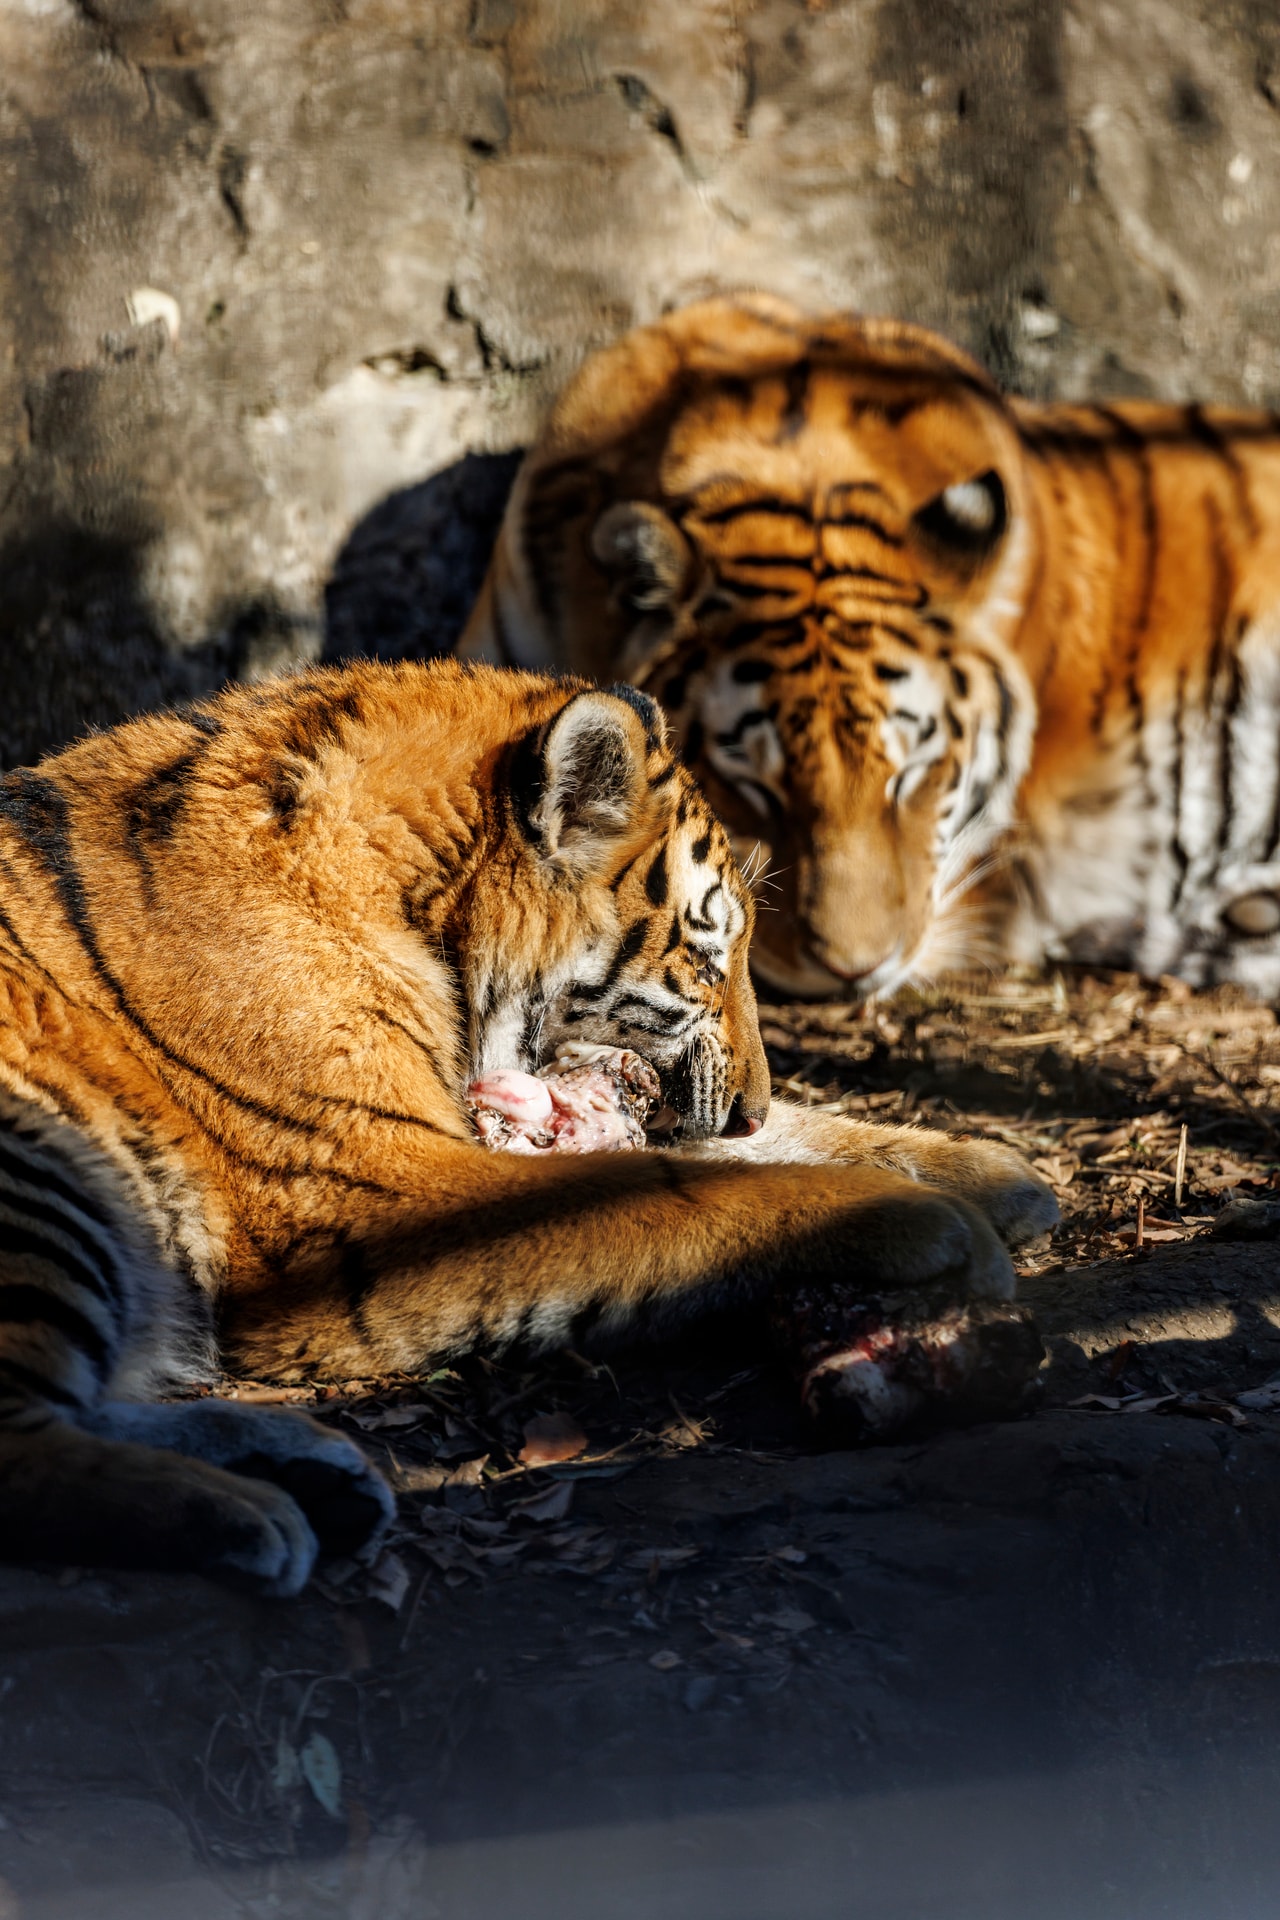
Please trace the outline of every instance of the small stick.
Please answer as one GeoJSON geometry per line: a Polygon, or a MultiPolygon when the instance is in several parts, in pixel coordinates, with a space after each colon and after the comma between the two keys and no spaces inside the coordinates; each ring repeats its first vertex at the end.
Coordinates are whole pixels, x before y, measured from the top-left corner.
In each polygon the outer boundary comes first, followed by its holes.
{"type": "Polygon", "coordinates": [[[1186,1165],[1188,1138],[1188,1127],[1186,1122],[1181,1125],[1175,1172],[1174,1201],[1175,1210],[1181,1210],[1186,1165]]]}
{"type": "Polygon", "coordinates": [[[1139,1249],[1143,1247],[1144,1243],[1145,1211],[1145,1195],[1140,1195],[1138,1200],[1135,1247],[1139,1249]]]}

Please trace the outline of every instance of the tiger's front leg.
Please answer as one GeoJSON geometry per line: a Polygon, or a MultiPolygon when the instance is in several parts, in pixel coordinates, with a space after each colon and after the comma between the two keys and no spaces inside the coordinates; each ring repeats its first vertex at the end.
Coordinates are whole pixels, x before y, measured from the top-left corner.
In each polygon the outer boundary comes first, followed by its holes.
{"type": "MultiPolygon", "coordinates": [[[[1016,1247],[1051,1230],[1061,1217],[1053,1193],[1016,1151],[995,1142],[957,1138],[919,1126],[892,1126],[774,1101],[762,1131],[749,1139],[709,1141],[695,1150],[701,1158],[812,1164],[847,1163],[889,1170],[963,1200],[983,1214],[1007,1247],[1016,1247]]],[[[1012,1270],[1006,1262],[1007,1297],[1013,1297],[1012,1270]]]]}
{"type": "Polygon", "coordinates": [[[224,1304],[223,1338],[238,1363],[274,1377],[347,1376],[394,1368],[413,1371],[474,1348],[544,1349],[667,1335],[715,1311],[739,1309],[801,1285],[817,1289],[853,1280],[875,1291],[941,1287],[958,1297],[1008,1298],[1014,1283],[1009,1256],[985,1213],[962,1196],[937,1192],[894,1167],[807,1155],[805,1165],[666,1151],[527,1160],[454,1141],[427,1144],[411,1179],[405,1166],[394,1193],[340,1223],[325,1267],[318,1268],[313,1238],[298,1269],[255,1293],[230,1293],[224,1304]]]}

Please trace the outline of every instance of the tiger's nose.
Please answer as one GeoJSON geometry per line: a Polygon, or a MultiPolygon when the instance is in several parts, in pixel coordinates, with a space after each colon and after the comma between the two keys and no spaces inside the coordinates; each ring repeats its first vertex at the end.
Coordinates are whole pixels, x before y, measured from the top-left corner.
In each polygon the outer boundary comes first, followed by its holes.
{"type": "Polygon", "coordinates": [[[735,1097],[724,1126],[721,1131],[723,1137],[749,1137],[759,1130],[763,1123],[763,1116],[747,1111],[742,1094],[738,1093],[735,1097]]]}

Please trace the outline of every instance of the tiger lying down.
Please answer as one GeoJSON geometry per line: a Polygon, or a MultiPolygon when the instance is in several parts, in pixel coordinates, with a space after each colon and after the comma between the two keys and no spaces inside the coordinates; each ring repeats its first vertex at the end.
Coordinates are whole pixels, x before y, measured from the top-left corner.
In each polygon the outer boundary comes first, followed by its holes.
{"type": "Polygon", "coordinates": [[[156,1392],[201,1379],[220,1348],[230,1364],[284,1380],[418,1369],[475,1348],[532,1350],[663,1335],[713,1311],[757,1309],[795,1332],[795,1357],[820,1412],[838,1374],[893,1337],[868,1303],[904,1292],[916,1303],[907,1384],[879,1365],[889,1398],[937,1362],[920,1316],[931,1301],[980,1347],[983,1315],[1018,1334],[1008,1245],[1044,1230],[1056,1216],[1050,1193],[1007,1149],[771,1105],[746,960],[753,910],[720,826],[668,748],[657,707],[644,696],[478,667],[361,664],[247,689],[98,735],[0,782],[0,1538],[4,1557],[205,1570],[281,1596],[301,1588],[319,1551],[353,1551],[379,1534],[391,1495],[355,1446],[300,1414],[201,1397],[157,1405],[156,1392]],[[472,1116],[498,1075],[609,1076],[630,1051],[668,1147],[631,1153],[486,1150],[472,1116]]]}

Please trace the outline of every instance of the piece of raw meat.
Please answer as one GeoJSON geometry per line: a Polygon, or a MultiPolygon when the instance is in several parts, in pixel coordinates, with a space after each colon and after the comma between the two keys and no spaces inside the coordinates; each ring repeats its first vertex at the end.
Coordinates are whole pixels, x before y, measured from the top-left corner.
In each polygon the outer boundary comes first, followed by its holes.
{"type": "Polygon", "coordinates": [[[796,1288],[773,1301],[772,1322],[775,1338],[799,1378],[803,1408],[825,1441],[845,1445],[1015,1413],[1030,1403],[1044,1348],[1030,1311],[1006,1301],[961,1301],[939,1289],[871,1296],[850,1283],[827,1284],[820,1289],[796,1288]]]}
{"type": "Polygon", "coordinates": [[[656,1072],[635,1052],[589,1045],[565,1046],[547,1071],[537,1076],[513,1070],[497,1070],[469,1084],[466,1104],[481,1141],[491,1149],[525,1153],[630,1150],[646,1145],[645,1123],[661,1096],[656,1072]]]}

